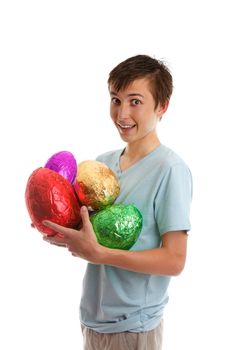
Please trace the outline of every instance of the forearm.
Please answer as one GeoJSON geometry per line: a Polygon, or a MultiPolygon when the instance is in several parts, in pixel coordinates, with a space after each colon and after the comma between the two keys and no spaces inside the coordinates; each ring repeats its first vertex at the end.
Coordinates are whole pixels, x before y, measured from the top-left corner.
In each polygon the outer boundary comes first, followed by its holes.
{"type": "Polygon", "coordinates": [[[139,251],[127,251],[123,250],[111,249],[103,247],[101,257],[99,263],[107,265],[111,265],[117,267],[137,272],[149,274],[163,275],[167,275],[171,276],[178,275],[182,270],[184,266],[184,257],[178,255],[171,252],[165,248],[157,248],[149,250],[139,251]]]}

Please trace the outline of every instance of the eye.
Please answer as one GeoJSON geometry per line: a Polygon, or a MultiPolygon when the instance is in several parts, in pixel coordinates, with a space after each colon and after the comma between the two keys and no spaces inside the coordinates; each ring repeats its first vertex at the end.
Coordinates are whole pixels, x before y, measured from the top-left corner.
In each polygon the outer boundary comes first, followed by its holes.
{"type": "Polygon", "coordinates": [[[137,105],[141,104],[141,101],[138,99],[134,99],[132,100],[131,101],[132,105],[137,105]]]}
{"type": "Polygon", "coordinates": [[[118,98],[114,97],[111,99],[111,103],[117,105],[121,104],[120,103],[120,100],[118,98]]]}

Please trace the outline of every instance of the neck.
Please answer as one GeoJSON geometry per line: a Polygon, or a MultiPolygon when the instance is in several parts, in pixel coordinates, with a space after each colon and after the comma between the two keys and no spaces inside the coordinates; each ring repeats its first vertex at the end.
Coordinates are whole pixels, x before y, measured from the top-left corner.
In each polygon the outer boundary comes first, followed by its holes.
{"type": "Polygon", "coordinates": [[[144,157],[148,154],[155,150],[155,149],[161,145],[160,141],[156,133],[151,133],[141,139],[131,143],[128,143],[126,147],[123,155],[129,159],[136,159],[138,160],[144,157]]]}

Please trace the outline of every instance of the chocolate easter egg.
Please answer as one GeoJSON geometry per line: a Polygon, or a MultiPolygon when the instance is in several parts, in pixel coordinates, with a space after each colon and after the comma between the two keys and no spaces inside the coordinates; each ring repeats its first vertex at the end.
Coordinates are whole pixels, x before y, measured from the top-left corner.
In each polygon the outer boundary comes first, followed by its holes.
{"type": "Polygon", "coordinates": [[[49,169],[41,167],[35,170],[30,176],[27,182],[25,194],[26,205],[33,225],[42,233],[49,235],[55,235],[56,232],[42,224],[42,220],[49,220],[54,222],[63,226],[74,228],[78,225],[81,219],[80,214],[80,207],[73,186],[61,175],[49,169]]]}
{"type": "Polygon", "coordinates": [[[137,240],[142,228],[143,220],[142,216],[139,210],[133,205],[118,204],[114,204],[96,213],[91,215],[90,219],[95,233],[98,241],[102,245],[111,248],[118,249],[122,249],[127,250],[131,248],[137,240]]]}
{"type": "Polygon", "coordinates": [[[44,167],[53,170],[61,175],[71,183],[73,183],[76,177],[77,173],[77,165],[76,160],[72,153],[67,151],[63,151],[56,153],[49,158],[44,167]]]}
{"type": "Polygon", "coordinates": [[[98,210],[103,208],[113,203],[117,197],[120,190],[120,186],[117,178],[115,174],[108,166],[101,162],[93,160],[87,160],[78,164],[78,174],[75,181],[74,186],[79,199],[82,204],[88,207],[89,210],[98,210]]]}

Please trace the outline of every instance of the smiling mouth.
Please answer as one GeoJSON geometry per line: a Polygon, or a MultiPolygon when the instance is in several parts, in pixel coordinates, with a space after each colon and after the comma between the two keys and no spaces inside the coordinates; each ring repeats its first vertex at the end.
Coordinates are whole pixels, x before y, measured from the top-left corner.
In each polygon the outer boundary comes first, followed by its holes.
{"type": "Polygon", "coordinates": [[[117,127],[118,126],[123,130],[129,130],[135,127],[136,125],[137,124],[128,125],[130,124],[125,124],[117,123],[117,127]]]}

